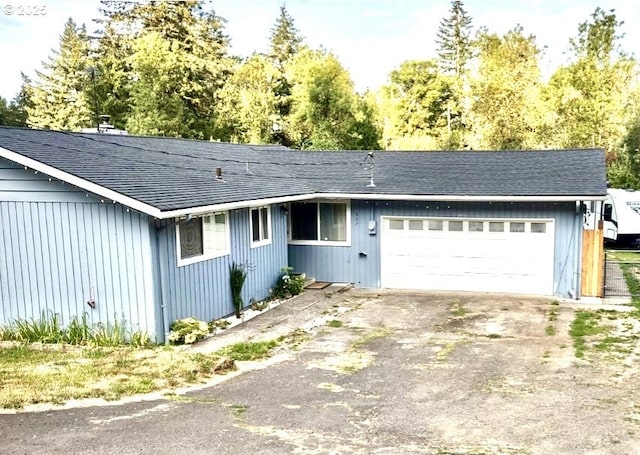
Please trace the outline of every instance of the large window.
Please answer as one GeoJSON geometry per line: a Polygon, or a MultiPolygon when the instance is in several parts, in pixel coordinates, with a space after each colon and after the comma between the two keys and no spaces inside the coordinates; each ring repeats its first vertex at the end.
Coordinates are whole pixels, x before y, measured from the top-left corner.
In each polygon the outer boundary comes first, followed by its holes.
{"type": "Polygon", "coordinates": [[[227,213],[216,213],[216,214],[193,218],[179,222],[176,229],[178,266],[182,266],[228,254],[230,250],[229,245],[229,241],[228,218],[227,213]]]}
{"type": "Polygon", "coordinates": [[[349,220],[350,212],[348,203],[340,202],[297,202],[290,205],[290,242],[297,243],[348,244],[349,240],[349,220]]]}
{"type": "Polygon", "coordinates": [[[271,226],[270,207],[259,207],[250,209],[251,227],[251,246],[256,247],[272,243],[271,242],[271,226]]]}

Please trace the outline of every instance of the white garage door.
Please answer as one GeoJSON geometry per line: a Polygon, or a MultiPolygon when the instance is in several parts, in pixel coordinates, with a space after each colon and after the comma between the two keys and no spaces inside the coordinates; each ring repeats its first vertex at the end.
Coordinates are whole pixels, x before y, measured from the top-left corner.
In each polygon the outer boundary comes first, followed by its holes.
{"type": "Polygon", "coordinates": [[[430,290],[458,290],[552,295],[553,290],[554,240],[554,220],[492,219],[463,219],[383,217],[381,241],[381,287],[430,290]]]}

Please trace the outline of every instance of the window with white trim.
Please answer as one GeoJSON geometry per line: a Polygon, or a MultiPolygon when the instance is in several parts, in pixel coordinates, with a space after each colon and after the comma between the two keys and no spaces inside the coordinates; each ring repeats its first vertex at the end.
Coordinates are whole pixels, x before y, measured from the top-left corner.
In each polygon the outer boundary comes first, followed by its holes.
{"type": "Polygon", "coordinates": [[[182,266],[229,254],[230,250],[228,219],[228,214],[224,212],[179,221],[176,227],[176,237],[178,266],[182,266]]]}
{"type": "Polygon", "coordinates": [[[270,207],[258,207],[250,209],[250,216],[251,246],[256,247],[266,245],[271,243],[271,212],[270,207]]]}
{"type": "Polygon", "coordinates": [[[306,244],[322,244],[347,245],[350,240],[350,205],[345,202],[295,202],[290,204],[289,217],[289,238],[291,243],[306,244]]]}

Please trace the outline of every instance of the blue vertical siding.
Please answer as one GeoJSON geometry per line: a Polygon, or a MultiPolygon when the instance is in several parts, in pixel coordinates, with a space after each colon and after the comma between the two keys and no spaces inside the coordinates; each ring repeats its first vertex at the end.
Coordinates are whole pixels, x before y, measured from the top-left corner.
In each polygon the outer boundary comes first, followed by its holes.
{"type": "Polygon", "coordinates": [[[18,319],[38,318],[42,312],[60,314],[62,324],[67,324],[74,316],[80,317],[86,312],[91,323],[127,322],[133,330],[148,331],[153,337],[155,330],[153,309],[154,296],[150,257],[150,239],[146,216],[127,211],[123,206],[87,203],[17,202],[0,201],[0,217],[2,224],[0,235],[0,323],[7,324],[18,319]],[[93,293],[97,308],[92,309],[86,304],[93,293]]]}
{"type": "Polygon", "coordinates": [[[157,323],[154,309],[155,297],[151,237],[148,216],[131,211],[118,204],[106,204],[74,187],[27,170],[0,158],[0,324],[8,324],[18,319],[39,318],[42,312],[60,315],[61,323],[66,325],[74,317],[81,317],[87,312],[90,323],[126,322],[130,329],[148,332],[152,337],[156,336],[157,323]],[[97,308],[92,309],[86,304],[93,293],[97,308]]]}
{"type": "Polygon", "coordinates": [[[289,245],[288,252],[289,264],[298,272],[303,272],[319,280],[339,282],[350,282],[359,287],[372,288],[380,288],[380,233],[382,216],[458,217],[491,218],[541,218],[554,220],[555,238],[555,255],[554,264],[548,265],[554,268],[554,294],[563,297],[570,297],[570,293],[579,289],[579,262],[581,248],[582,216],[576,211],[574,202],[528,203],[469,202],[413,202],[391,201],[370,201],[352,200],[351,205],[351,247],[289,245]],[[376,235],[370,235],[366,225],[369,220],[374,220],[377,224],[376,235]]]}
{"type": "Polygon", "coordinates": [[[186,317],[193,317],[208,321],[234,313],[231,297],[229,277],[229,266],[234,262],[247,265],[249,269],[242,295],[245,305],[249,305],[251,299],[260,300],[269,296],[269,292],[276,282],[280,269],[287,265],[286,219],[277,206],[271,206],[272,243],[261,247],[251,248],[249,208],[229,211],[229,222],[231,251],[228,255],[180,267],[177,266],[176,229],[175,224],[171,222],[157,231],[159,256],[163,262],[160,269],[166,270],[162,293],[169,322],[186,317]]]}

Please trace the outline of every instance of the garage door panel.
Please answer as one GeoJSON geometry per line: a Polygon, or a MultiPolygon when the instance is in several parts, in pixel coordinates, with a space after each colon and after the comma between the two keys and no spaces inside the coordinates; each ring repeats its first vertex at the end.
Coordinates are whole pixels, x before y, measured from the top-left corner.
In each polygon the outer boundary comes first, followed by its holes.
{"type": "MultiPolygon", "coordinates": [[[[435,226],[443,226],[443,231],[425,230],[408,230],[409,225],[420,226],[414,219],[404,219],[403,229],[389,230],[388,220],[383,220],[382,239],[382,287],[418,289],[488,291],[551,294],[553,277],[553,220],[509,220],[505,221],[465,219],[463,231],[447,231],[447,219],[441,219],[442,223],[435,222],[435,226]],[[531,222],[543,226],[544,232],[531,232],[531,222]],[[524,229],[524,232],[510,232],[510,222],[515,224],[515,229],[524,229]],[[469,232],[470,226],[476,228],[483,227],[483,232],[469,232]]],[[[423,226],[429,226],[430,218],[423,218],[423,226]]]]}

